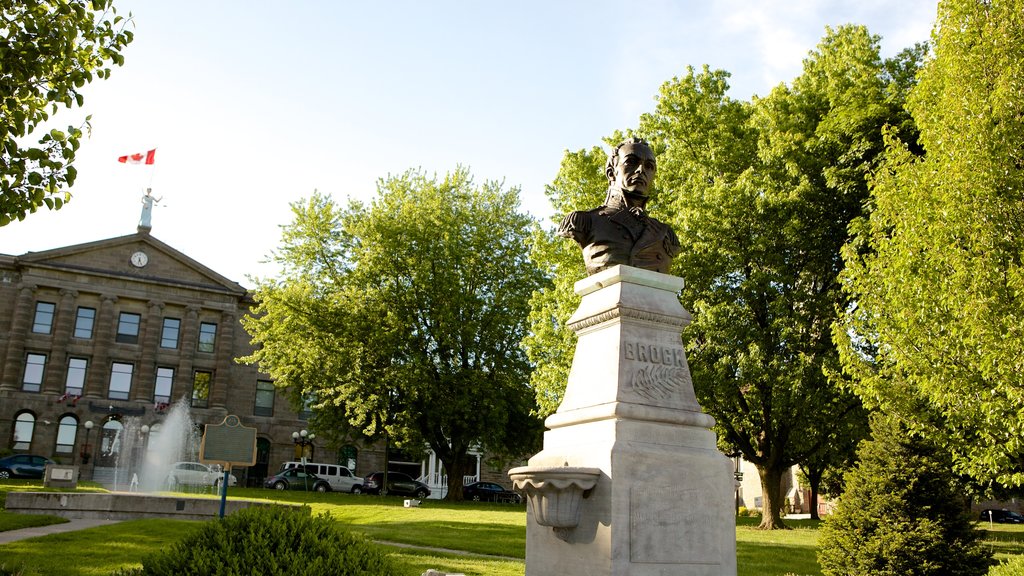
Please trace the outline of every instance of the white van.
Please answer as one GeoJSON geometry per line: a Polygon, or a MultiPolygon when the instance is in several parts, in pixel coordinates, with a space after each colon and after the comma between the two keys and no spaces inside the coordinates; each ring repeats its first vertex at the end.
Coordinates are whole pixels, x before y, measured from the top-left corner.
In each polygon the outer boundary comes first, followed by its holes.
{"type": "MultiPolygon", "coordinates": [[[[362,493],[363,488],[363,478],[359,477],[353,475],[348,468],[335,464],[318,463],[308,462],[305,465],[305,470],[329,482],[332,491],[350,492],[356,494],[362,493]]],[[[285,462],[282,469],[289,469],[303,466],[301,462],[297,461],[285,462]]]]}

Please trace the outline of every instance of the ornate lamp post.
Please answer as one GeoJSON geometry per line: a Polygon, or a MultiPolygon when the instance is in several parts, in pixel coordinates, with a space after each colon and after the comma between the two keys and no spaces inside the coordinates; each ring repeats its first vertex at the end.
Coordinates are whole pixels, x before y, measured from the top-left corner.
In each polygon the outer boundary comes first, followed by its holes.
{"type": "Polygon", "coordinates": [[[307,460],[312,457],[312,451],[313,441],[316,435],[311,433],[304,429],[303,430],[292,433],[292,438],[295,445],[295,457],[301,460],[304,466],[307,460]]]}
{"type": "Polygon", "coordinates": [[[735,466],[734,476],[736,483],[736,513],[739,514],[739,510],[742,502],[742,482],[744,473],[741,468],[742,464],[742,456],[738,453],[734,456],[735,466]]]}
{"type": "Polygon", "coordinates": [[[300,431],[291,433],[293,441],[295,444],[295,457],[300,459],[302,466],[302,470],[306,484],[305,488],[308,492],[308,473],[305,466],[308,458],[312,458],[312,451],[313,441],[315,438],[315,434],[309,433],[305,428],[300,431]]]}
{"type": "Polygon", "coordinates": [[[91,457],[91,446],[89,442],[90,441],[91,431],[94,426],[94,422],[88,419],[84,424],[86,431],[86,440],[80,451],[81,458],[83,466],[88,464],[91,457]]]}

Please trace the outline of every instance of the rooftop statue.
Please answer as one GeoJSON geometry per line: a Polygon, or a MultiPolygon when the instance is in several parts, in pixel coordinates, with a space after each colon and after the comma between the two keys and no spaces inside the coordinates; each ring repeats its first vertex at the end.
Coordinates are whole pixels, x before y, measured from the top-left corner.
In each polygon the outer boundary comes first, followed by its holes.
{"type": "Polygon", "coordinates": [[[680,243],[674,231],[667,225],[647,215],[646,206],[657,168],[655,155],[647,142],[636,137],[624,141],[612,151],[606,164],[605,172],[610,184],[604,205],[587,211],[573,211],[565,217],[558,231],[559,235],[572,238],[581,246],[587,272],[591,275],[616,265],[626,265],[668,274],[672,258],[680,252],[680,243]]]}

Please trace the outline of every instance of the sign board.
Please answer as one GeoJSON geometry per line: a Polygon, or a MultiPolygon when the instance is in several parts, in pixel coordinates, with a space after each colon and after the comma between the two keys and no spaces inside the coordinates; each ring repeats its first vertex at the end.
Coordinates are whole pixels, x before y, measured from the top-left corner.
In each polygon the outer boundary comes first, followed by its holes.
{"type": "Polygon", "coordinates": [[[199,458],[202,463],[209,464],[221,464],[226,470],[230,470],[233,465],[244,466],[253,466],[256,461],[256,441],[257,429],[253,427],[246,427],[242,425],[238,417],[234,415],[228,415],[221,424],[212,425],[206,424],[202,439],[199,458]]]}

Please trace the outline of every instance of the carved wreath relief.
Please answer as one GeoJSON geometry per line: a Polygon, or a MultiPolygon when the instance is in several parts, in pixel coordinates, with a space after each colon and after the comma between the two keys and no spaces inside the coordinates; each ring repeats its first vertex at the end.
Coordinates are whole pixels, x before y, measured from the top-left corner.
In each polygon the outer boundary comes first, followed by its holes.
{"type": "Polygon", "coordinates": [[[630,381],[631,389],[641,397],[653,401],[675,399],[681,398],[690,383],[690,377],[684,350],[680,347],[671,347],[637,341],[633,342],[623,342],[623,359],[647,364],[635,370],[630,381]]]}

